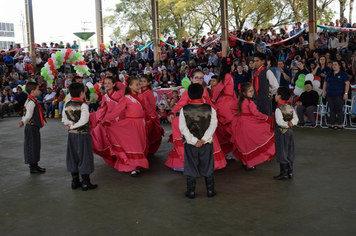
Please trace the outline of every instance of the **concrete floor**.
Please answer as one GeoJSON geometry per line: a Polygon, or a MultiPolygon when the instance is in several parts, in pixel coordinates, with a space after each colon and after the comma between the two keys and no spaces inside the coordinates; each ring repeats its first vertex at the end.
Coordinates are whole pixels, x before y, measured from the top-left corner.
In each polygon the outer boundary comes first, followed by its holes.
{"type": "Polygon", "coordinates": [[[65,159],[67,132],[65,126],[56,119],[50,119],[48,123],[41,131],[42,137],[41,166],[47,169],[46,174],[30,174],[28,166],[23,163],[23,128],[17,128],[19,117],[0,119],[0,236],[47,235],[180,235],[198,236],[215,235],[311,235],[336,236],[356,235],[356,204],[355,171],[356,161],[354,150],[356,131],[344,130],[340,131],[323,129],[294,128],[296,149],[295,179],[288,181],[275,181],[271,177],[278,173],[279,167],[275,160],[259,165],[256,171],[247,172],[242,169],[240,162],[232,162],[224,169],[215,172],[216,188],[218,195],[211,199],[207,199],[203,177],[198,180],[195,200],[184,198],[185,186],[185,179],[181,173],[173,171],[163,164],[173,144],[166,144],[171,131],[169,125],[164,125],[166,136],[158,153],[150,159],[150,170],[143,170],[139,178],[133,178],[127,173],[120,173],[106,164],[99,156],[95,156],[95,171],[92,176],[92,182],[99,184],[98,189],[86,192],[70,189],[71,179],[70,174],[66,172],[65,159]]]}

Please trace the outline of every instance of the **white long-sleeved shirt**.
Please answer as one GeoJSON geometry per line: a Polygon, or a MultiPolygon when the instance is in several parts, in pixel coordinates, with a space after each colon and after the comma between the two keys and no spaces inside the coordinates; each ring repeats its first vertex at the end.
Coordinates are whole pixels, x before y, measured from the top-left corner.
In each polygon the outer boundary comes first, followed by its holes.
{"type": "MultiPolygon", "coordinates": [[[[276,109],[275,112],[275,120],[279,127],[284,128],[289,128],[288,123],[289,122],[284,121],[282,113],[280,109],[276,109]]],[[[297,125],[299,120],[297,115],[294,109],[293,111],[293,117],[291,121],[294,124],[292,125],[297,125]]]]}
{"type": "MultiPolygon", "coordinates": [[[[279,85],[279,84],[276,78],[271,70],[267,70],[266,75],[267,80],[268,80],[270,85],[272,89],[272,94],[275,95],[278,89],[279,85]]],[[[262,66],[259,68],[255,70],[258,71],[262,66]]]]}
{"type": "Polygon", "coordinates": [[[84,102],[81,106],[81,115],[79,121],[75,123],[74,122],[69,120],[67,117],[65,112],[62,113],[62,121],[64,124],[65,125],[69,124],[71,125],[70,128],[72,130],[80,127],[86,125],[89,121],[89,108],[87,104],[85,103],[84,102]]]}
{"type": "Polygon", "coordinates": [[[335,36],[334,41],[331,37],[329,40],[328,44],[328,48],[331,49],[339,48],[339,41],[335,36]]]}
{"type": "MultiPolygon", "coordinates": [[[[182,134],[185,138],[188,144],[194,145],[197,143],[198,139],[192,134],[190,132],[186,124],[185,116],[184,115],[183,111],[184,107],[180,110],[179,123],[179,127],[182,134]]],[[[212,143],[213,141],[213,135],[217,127],[217,119],[216,112],[212,107],[211,109],[211,119],[210,124],[208,128],[205,132],[202,138],[206,143],[212,143]]]]}
{"type": "Polygon", "coordinates": [[[33,115],[34,110],[36,106],[35,102],[31,101],[27,103],[26,108],[26,112],[25,116],[22,117],[22,120],[24,124],[27,124],[29,122],[33,115]]]}

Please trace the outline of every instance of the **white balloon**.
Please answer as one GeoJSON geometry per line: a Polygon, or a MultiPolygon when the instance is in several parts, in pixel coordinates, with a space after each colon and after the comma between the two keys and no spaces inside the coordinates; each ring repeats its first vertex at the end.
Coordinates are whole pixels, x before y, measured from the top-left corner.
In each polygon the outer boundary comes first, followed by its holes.
{"type": "Polygon", "coordinates": [[[17,93],[17,88],[13,88],[12,92],[13,90],[13,93],[17,93]]]}
{"type": "Polygon", "coordinates": [[[295,95],[300,96],[304,91],[302,88],[296,87],[295,86],[294,93],[295,95]]]}
{"type": "Polygon", "coordinates": [[[320,81],[316,80],[314,80],[313,82],[312,80],[313,88],[314,88],[318,89],[320,86],[320,81]]]}
{"type": "Polygon", "coordinates": [[[310,73],[306,75],[305,80],[305,81],[309,81],[307,80],[312,81],[314,80],[314,78],[313,74],[310,73]]]}
{"type": "Polygon", "coordinates": [[[323,91],[324,90],[317,88],[312,89],[315,90],[317,93],[318,91],[319,96],[321,96],[323,91]]]}
{"type": "Polygon", "coordinates": [[[87,82],[86,85],[88,88],[88,89],[93,88],[93,84],[91,82],[87,82]]]}

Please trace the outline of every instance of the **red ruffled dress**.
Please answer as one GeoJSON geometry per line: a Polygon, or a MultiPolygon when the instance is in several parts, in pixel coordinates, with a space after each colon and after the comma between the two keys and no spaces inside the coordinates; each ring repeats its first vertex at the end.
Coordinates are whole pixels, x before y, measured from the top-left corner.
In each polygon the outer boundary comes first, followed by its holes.
{"type": "MultiPolygon", "coordinates": [[[[173,142],[174,146],[173,150],[170,152],[168,157],[165,163],[165,165],[171,168],[184,168],[184,147],[182,139],[182,135],[179,128],[179,117],[175,117],[172,122],[172,135],[168,141],[169,142],[173,142]]],[[[213,137],[214,159],[214,169],[221,169],[225,167],[226,163],[225,156],[219,144],[219,143],[215,133],[213,137]]],[[[188,96],[188,92],[186,91],[182,94],[181,98],[175,106],[170,114],[175,114],[180,111],[183,106],[190,103],[190,100],[188,96]]],[[[215,109],[215,106],[211,102],[208,91],[204,89],[203,99],[206,103],[210,105],[215,109]]]]}
{"type": "Polygon", "coordinates": [[[274,132],[271,127],[272,118],[259,112],[255,103],[246,99],[242,103],[241,109],[243,113],[239,116],[237,116],[238,105],[235,102],[231,107],[231,111],[234,115],[232,126],[233,134],[231,140],[234,146],[233,154],[237,158],[242,161],[242,163],[248,167],[252,167],[259,164],[272,159],[275,155],[275,144],[274,132]]]}
{"type": "Polygon", "coordinates": [[[164,137],[164,130],[160,125],[160,119],[157,115],[156,110],[156,100],[152,91],[148,88],[144,90],[141,89],[140,93],[142,94],[142,98],[145,102],[145,110],[147,111],[145,117],[146,122],[148,139],[149,143],[149,148],[148,153],[156,153],[158,150],[161,144],[162,138],[163,135],[164,137]],[[154,114],[154,116],[150,116],[149,114],[154,114]]]}
{"type": "MultiPolygon", "coordinates": [[[[107,137],[106,131],[104,127],[99,123],[103,120],[106,120],[106,116],[116,107],[121,99],[124,95],[124,89],[117,91],[113,90],[110,94],[106,93],[102,98],[102,104],[99,109],[95,112],[90,114],[90,122],[91,134],[93,146],[93,152],[98,155],[104,158],[111,158],[111,152],[110,148],[111,146],[107,137]]],[[[120,117],[120,119],[122,118],[124,117],[120,117]]]]}
{"type": "Polygon", "coordinates": [[[103,157],[107,164],[115,168],[121,172],[130,172],[141,167],[149,169],[149,164],[146,156],[148,152],[145,118],[144,101],[142,96],[130,94],[123,97],[117,107],[102,120],[99,124],[103,125],[107,135],[108,140],[111,146],[111,157],[103,157]],[[117,116],[125,112],[125,119],[116,122],[117,116]]]}
{"type": "Polygon", "coordinates": [[[233,145],[230,141],[232,135],[231,124],[233,118],[233,114],[231,112],[230,108],[233,103],[237,103],[236,95],[234,89],[234,77],[230,74],[226,74],[225,77],[224,82],[219,82],[213,91],[212,97],[212,101],[217,109],[218,126],[215,132],[219,141],[221,147],[225,154],[226,155],[233,150],[233,145]]]}

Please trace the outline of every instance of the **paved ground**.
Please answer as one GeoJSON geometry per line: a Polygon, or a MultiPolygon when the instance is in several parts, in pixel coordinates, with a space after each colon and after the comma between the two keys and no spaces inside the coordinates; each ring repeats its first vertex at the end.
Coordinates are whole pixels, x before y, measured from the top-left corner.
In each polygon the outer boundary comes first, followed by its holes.
{"type": "Polygon", "coordinates": [[[23,164],[23,129],[16,127],[19,117],[0,119],[0,236],[35,235],[178,235],[201,236],[214,235],[331,235],[356,235],[356,210],[355,195],[356,160],[354,152],[356,131],[344,130],[340,131],[323,129],[295,129],[296,150],[295,179],[288,181],[275,181],[271,177],[278,173],[279,167],[275,160],[259,165],[255,172],[247,172],[242,169],[240,162],[229,163],[226,168],[215,172],[217,196],[211,199],[206,197],[203,177],[199,179],[197,185],[197,196],[195,200],[188,199],[183,196],[185,189],[185,180],[182,174],[171,170],[163,164],[173,144],[166,143],[170,130],[170,126],[165,124],[166,136],[158,153],[150,159],[150,170],[144,170],[138,178],[133,178],[127,173],[120,173],[107,165],[99,156],[95,156],[95,171],[92,176],[93,182],[99,184],[99,189],[86,192],[70,189],[71,175],[66,172],[65,157],[67,131],[58,119],[50,119],[48,124],[42,129],[42,158],[40,165],[47,168],[47,173],[40,175],[30,174],[27,165],[23,164]]]}

